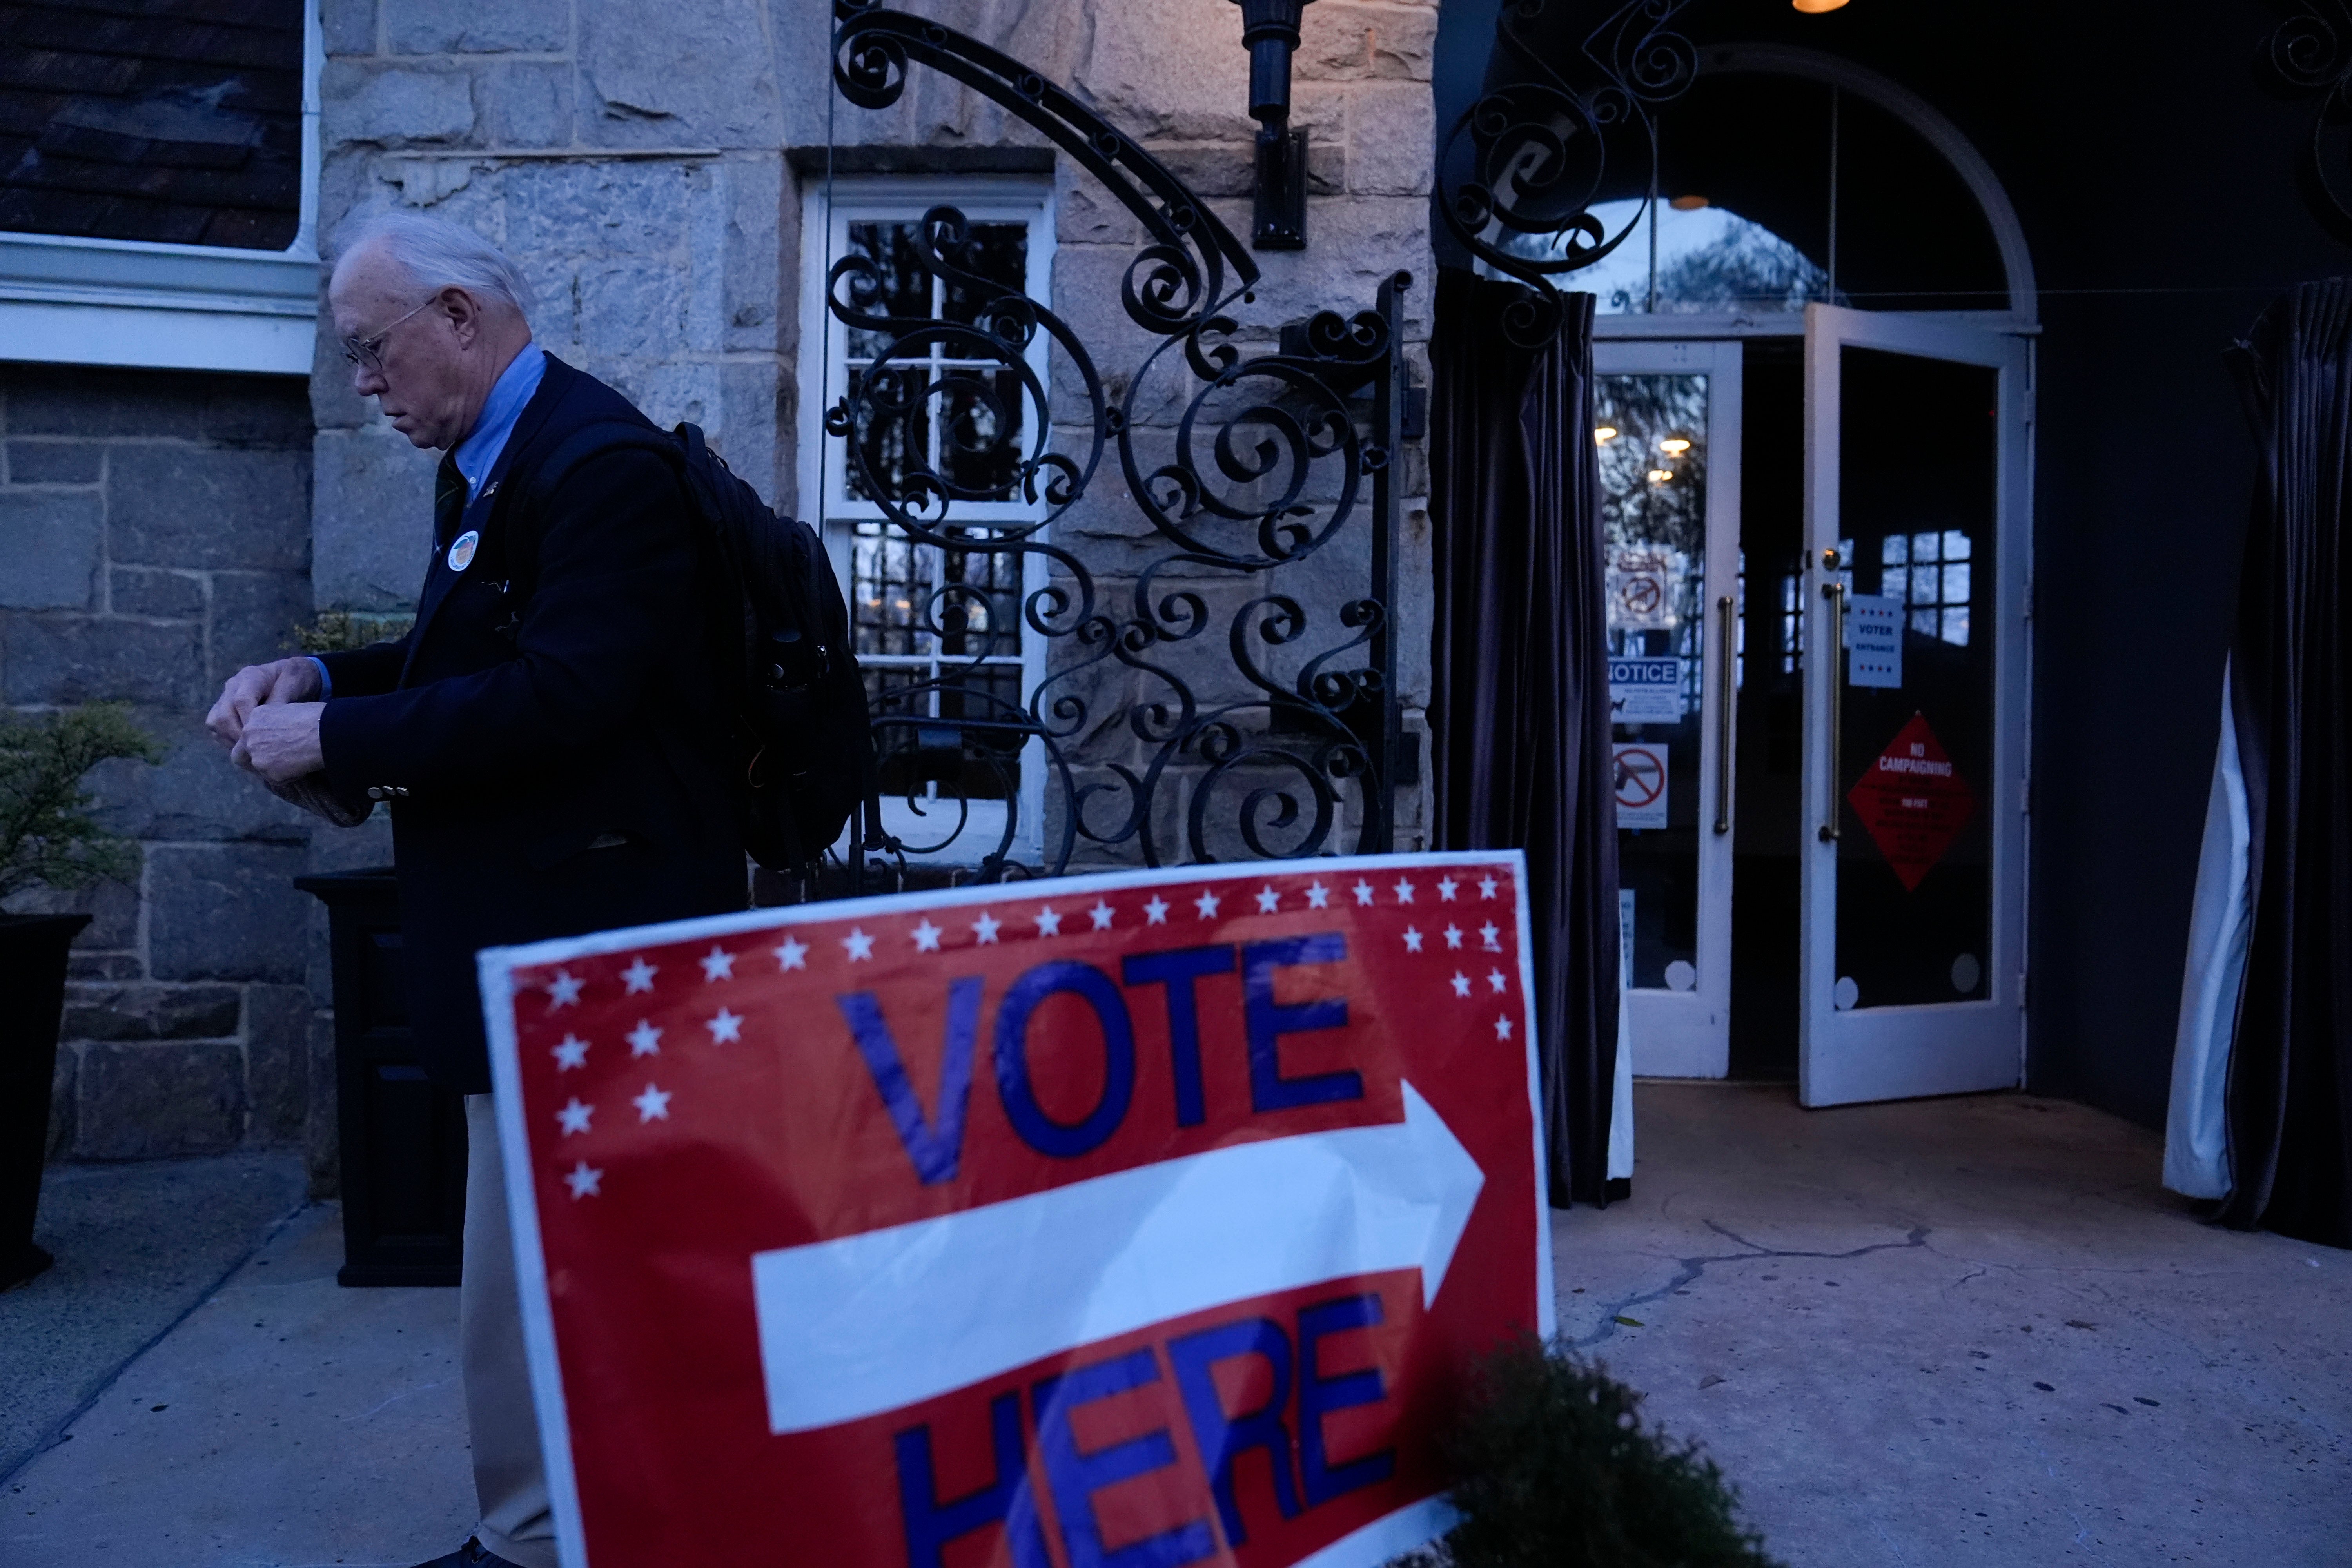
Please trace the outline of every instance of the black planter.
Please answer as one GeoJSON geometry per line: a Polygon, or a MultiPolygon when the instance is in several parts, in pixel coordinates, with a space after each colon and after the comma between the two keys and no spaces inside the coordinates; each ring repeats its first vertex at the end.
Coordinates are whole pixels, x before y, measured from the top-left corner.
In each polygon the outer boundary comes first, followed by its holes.
{"type": "Polygon", "coordinates": [[[337,1278],[342,1286],[454,1286],[460,1280],[467,1159],[463,1097],[428,1082],[415,1053],[405,1004],[397,890],[390,868],[298,877],[295,886],[319,898],[330,910],[340,1157],[345,1262],[337,1278]]]}
{"type": "Polygon", "coordinates": [[[91,917],[86,914],[0,915],[0,1289],[24,1282],[47,1268],[54,1259],[32,1241],[38,1204],[69,944],[91,917]]]}

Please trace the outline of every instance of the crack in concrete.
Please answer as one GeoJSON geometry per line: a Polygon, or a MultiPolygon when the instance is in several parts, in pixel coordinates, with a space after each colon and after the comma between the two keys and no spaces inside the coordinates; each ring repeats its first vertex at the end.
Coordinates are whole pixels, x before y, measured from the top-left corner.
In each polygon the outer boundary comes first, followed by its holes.
{"type": "Polygon", "coordinates": [[[1603,1319],[1595,1332],[1571,1342],[1571,1348],[1584,1351],[1616,1337],[1620,1319],[1629,1309],[1664,1298],[1701,1279],[1708,1265],[1761,1258],[1803,1258],[1843,1260],[1886,1250],[1927,1249],[1931,1227],[1915,1225],[1902,1242],[1874,1244],[1842,1252],[1769,1248],[1755,1243],[1713,1220],[1706,1219],[1706,1227],[1750,1249],[1745,1253],[1680,1258],[1676,1276],[1661,1288],[1603,1305],[1603,1319]]]}

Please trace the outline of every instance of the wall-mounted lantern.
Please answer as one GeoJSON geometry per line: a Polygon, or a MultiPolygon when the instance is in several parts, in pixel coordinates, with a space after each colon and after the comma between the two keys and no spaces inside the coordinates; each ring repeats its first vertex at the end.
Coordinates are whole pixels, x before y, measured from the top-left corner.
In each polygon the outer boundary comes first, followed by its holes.
{"type": "Polygon", "coordinates": [[[1259,249],[1298,249],[1304,247],[1307,164],[1307,132],[1289,127],[1291,62],[1300,41],[1300,20],[1307,0],[1234,0],[1244,12],[1243,43],[1251,55],[1249,114],[1260,123],[1255,142],[1253,247],[1259,249]]]}

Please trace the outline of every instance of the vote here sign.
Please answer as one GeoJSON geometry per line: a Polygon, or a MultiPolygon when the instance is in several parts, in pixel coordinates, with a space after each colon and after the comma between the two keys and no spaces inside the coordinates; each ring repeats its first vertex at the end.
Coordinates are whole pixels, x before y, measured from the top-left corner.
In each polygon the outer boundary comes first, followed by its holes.
{"type": "Polygon", "coordinates": [[[1552,1328],[1521,858],[1516,853],[1323,859],[1055,879],[755,912],[487,952],[480,958],[533,1371],[566,1568],[656,1568],[698,1561],[868,1568],[1173,1568],[1194,1563],[1344,1568],[1382,1563],[1449,1522],[1435,1446],[1474,1359],[1515,1332],[1552,1328]]]}

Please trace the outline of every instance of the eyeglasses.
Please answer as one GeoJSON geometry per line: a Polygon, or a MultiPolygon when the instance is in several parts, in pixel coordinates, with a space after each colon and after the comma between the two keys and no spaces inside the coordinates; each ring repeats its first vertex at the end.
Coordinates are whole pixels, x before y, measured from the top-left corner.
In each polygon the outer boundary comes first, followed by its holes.
{"type": "Polygon", "coordinates": [[[393,331],[399,325],[433,305],[436,299],[429,299],[366,340],[347,336],[343,341],[343,356],[352,365],[380,374],[383,371],[381,350],[393,331]]]}

